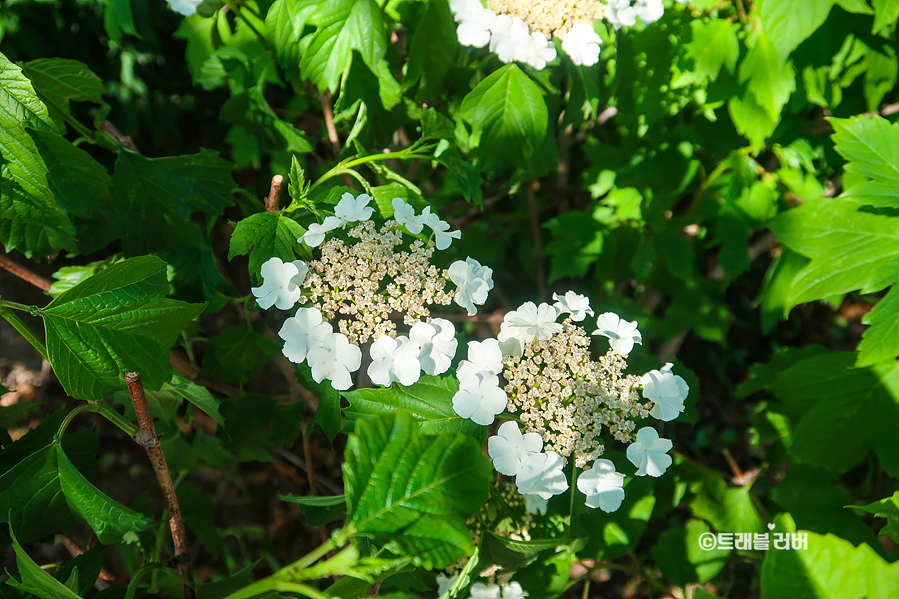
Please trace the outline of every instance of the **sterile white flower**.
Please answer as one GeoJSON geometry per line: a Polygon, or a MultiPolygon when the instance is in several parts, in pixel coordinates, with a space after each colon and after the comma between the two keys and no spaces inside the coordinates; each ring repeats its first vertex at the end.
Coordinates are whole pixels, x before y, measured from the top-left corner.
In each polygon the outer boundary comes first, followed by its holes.
{"type": "Polygon", "coordinates": [[[591,66],[597,63],[599,59],[601,39],[594,29],[591,23],[585,22],[580,22],[575,25],[565,36],[562,41],[562,48],[565,53],[568,54],[574,64],[580,66],[591,66]]]}
{"type": "Polygon", "coordinates": [[[421,370],[420,363],[418,358],[421,348],[417,343],[411,341],[408,337],[400,336],[394,339],[388,335],[382,335],[371,345],[370,354],[372,361],[367,370],[369,377],[373,383],[387,387],[396,380],[403,386],[413,385],[420,378],[421,370]]]}
{"type": "Polygon", "coordinates": [[[496,415],[502,412],[507,404],[507,396],[500,386],[498,377],[488,373],[477,373],[464,375],[460,380],[460,387],[453,397],[453,408],[458,415],[464,418],[469,418],[476,423],[482,425],[488,425],[493,423],[496,415]]]}
{"type": "Polygon", "coordinates": [[[420,346],[419,360],[423,371],[431,375],[438,375],[444,373],[450,366],[457,349],[458,341],[455,337],[454,325],[446,319],[435,318],[429,323],[419,322],[412,326],[409,336],[412,341],[420,346]]]}
{"type": "Polygon", "coordinates": [[[608,19],[613,25],[616,30],[623,26],[632,26],[636,24],[637,10],[631,5],[630,0],[608,0],[606,11],[606,15],[608,19]]]}
{"type": "Polygon", "coordinates": [[[525,508],[528,513],[546,515],[548,504],[548,500],[535,494],[525,494],[523,496],[525,500],[525,508]]]}
{"type": "Polygon", "coordinates": [[[408,231],[413,234],[417,234],[422,231],[423,225],[417,218],[413,207],[400,198],[393,198],[392,205],[394,209],[394,218],[400,225],[405,226],[408,231]]]}
{"type": "Polygon", "coordinates": [[[449,278],[458,286],[453,300],[460,306],[466,308],[469,317],[477,313],[476,305],[482,305],[486,302],[489,290],[493,289],[492,271],[489,267],[483,266],[477,261],[469,257],[465,262],[460,260],[453,263],[448,270],[449,278]]]}
{"type": "Polygon", "coordinates": [[[523,494],[536,494],[545,499],[549,499],[551,496],[563,493],[569,486],[563,470],[565,463],[564,459],[554,451],[549,451],[545,453],[538,453],[529,455],[523,459],[516,481],[519,492],[523,494]]]}
{"type": "Polygon", "coordinates": [[[282,310],[291,309],[299,299],[302,293],[300,287],[304,281],[308,272],[308,266],[301,260],[285,263],[280,258],[274,257],[266,261],[261,268],[263,279],[263,286],[251,288],[252,293],[257,299],[257,303],[264,309],[268,309],[273,305],[282,310]]]}
{"type": "Polygon", "coordinates": [[[492,374],[499,374],[502,370],[503,366],[502,362],[503,358],[499,343],[496,339],[487,339],[481,342],[471,340],[468,344],[468,360],[476,366],[479,371],[486,371],[492,374]]]}
{"type": "Polygon", "coordinates": [[[495,53],[502,62],[507,63],[518,60],[527,55],[527,50],[530,40],[530,32],[526,23],[519,18],[501,14],[496,16],[491,27],[490,50],[495,53]]]}
{"type": "Polygon", "coordinates": [[[479,2],[473,2],[466,5],[456,16],[459,23],[457,30],[457,38],[461,45],[481,48],[487,45],[490,40],[490,29],[497,16],[495,12],[482,6],[479,2]]]}
{"type": "Polygon", "coordinates": [[[589,298],[583,295],[578,294],[573,291],[568,291],[564,296],[560,296],[554,293],[553,298],[556,302],[554,306],[560,314],[565,313],[571,314],[571,319],[576,322],[583,321],[587,315],[591,316],[595,315],[589,304],[589,298]]]}
{"type": "Polygon", "coordinates": [[[535,335],[527,333],[527,328],[517,327],[510,324],[510,320],[517,317],[517,311],[511,311],[506,314],[500,328],[500,332],[497,337],[504,356],[506,357],[513,356],[520,357],[523,352],[523,348],[534,340],[535,335]]]}
{"type": "Polygon", "coordinates": [[[278,334],[285,342],[281,353],[291,361],[299,364],[305,360],[310,349],[316,347],[322,347],[325,336],[333,332],[331,324],[323,321],[322,313],[316,308],[300,308],[295,316],[287,319],[282,326],[278,334]]]}
{"type": "Polygon", "coordinates": [[[315,223],[311,224],[305,234],[297,240],[304,243],[311,248],[317,247],[324,241],[326,233],[343,226],[344,222],[342,219],[335,216],[327,216],[322,224],[315,223]]]}
{"type": "Polygon", "coordinates": [[[646,25],[654,22],[660,19],[664,13],[664,6],[661,0],[635,0],[634,7],[638,16],[643,24],[646,25]]]}
{"type": "Polygon", "coordinates": [[[352,385],[351,372],[355,372],[360,368],[362,355],[360,348],[349,343],[347,337],[340,332],[326,334],[322,341],[322,346],[310,348],[307,355],[308,362],[312,370],[312,378],[319,383],[326,379],[330,380],[334,389],[340,391],[349,389],[352,385]]]}
{"type": "Polygon", "coordinates": [[[525,55],[522,60],[536,69],[540,70],[545,68],[547,62],[554,60],[557,54],[554,44],[546,38],[544,34],[540,32],[533,32],[530,35],[525,51],[525,55]]]}
{"type": "Polygon", "coordinates": [[[672,421],[684,410],[684,402],[689,392],[689,388],[684,379],[671,373],[672,364],[668,363],[660,370],[653,370],[643,375],[641,382],[643,386],[643,397],[654,402],[650,415],[662,421],[672,421]]]}
{"type": "Polygon", "coordinates": [[[172,10],[184,16],[192,16],[196,11],[198,6],[202,4],[203,0],[168,0],[170,6],[172,10]]]}
{"type": "Polygon", "coordinates": [[[502,588],[502,599],[524,599],[528,597],[528,593],[524,591],[520,584],[516,582],[508,582],[510,583],[502,588]]]}
{"type": "Polygon", "coordinates": [[[436,577],[436,582],[438,585],[438,596],[442,596],[449,591],[457,579],[459,574],[453,576],[449,578],[441,574],[436,577]]]}
{"type": "Polygon", "coordinates": [[[510,326],[524,329],[526,335],[533,335],[539,340],[548,339],[563,330],[563,326],[555,321],[559,314],[556,308],[546,303],[541,303],[539,307],[532,302],[525,302],[515,312],[514,316],[509,317],[508,321],[504,319],[510,326]]]}
{"type": "Polygon", "coordinates": [[[638,468],[636,475],[641,476],[648,475],[654,477],[660,477],[672,463],[672,459],[667,453],[673,446],[671,440],[660,438],[657,431],[651,427],[644,427],[637,432],[636,440],[628,446],[626,454],[629,460],[638,468]]]}
{"type": "Polygon", "coordinates": [[[342,227],[347,223],[366,221],[370,219],[374,209],[367,204],[373,199],[369,194],[361,194],[355,198],[349,193],[344,193],[335,208],[335,216],[343,221],[342,227]]]}
{"type": "Polygon", "coordinates": [[[427,206],[417,220],[422,224],[431,228],[435,235],[435,242],[438,250],[446,250],[451,244],[451,239],[461,239],[461,231],[446,232],[450,227],[449,223],[440,219],[437,215],[430,212],[430,206],[427,206]]]}
{"type": "Polygon", "coordinates": [[[486,585],[482,583],[474,583],[471,588],[469,599],[501,599],[501,588],[497,585],[486,585]]]}
{"type": "Polygon", "coordinates": [[[488,439],[488,453],[493,461],[494,468],[499,472],[508,476],[516,476],[519,472],[523,459],[532,454],[541,452],[543,445],[543,441],[539,434],[535,433],[522,434],[517,423],[513,421],[507,421],[498,428],[498,434],[488,439]]]}
{"type": "Polygon", "coordinates": [[[625,496],[623,488],[624,474],[616,472],[614,465],[611,461],[604,459],[597,459],[590,470],[582,473],[577,479],[577,488],[587,496],[586,505],[592,508],[598,507],[603,511],[608,513],[616,511],[620,506],[625,496]]]}
{"type": "Polygon", "coordinates": [[[591,334],[596,335],[598,334],[609,338],[611,348],[620,355],[627,356],[633,348],[634,343],[642,344],[642,335],[637,329],[637,321],[631,322],[623,320],[616,314],[608,312],[600,315],[597,320],[597,329],[591,334]]]}

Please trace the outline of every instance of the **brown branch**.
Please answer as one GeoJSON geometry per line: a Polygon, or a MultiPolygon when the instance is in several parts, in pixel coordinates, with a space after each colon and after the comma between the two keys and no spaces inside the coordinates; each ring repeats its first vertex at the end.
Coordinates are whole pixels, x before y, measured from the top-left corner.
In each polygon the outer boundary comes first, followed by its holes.
{"type": "MultiPolygon", "coordinates": [[[[125,378],[133,404],[140,431],[135,439],[147,452],[159,483],[169,515],[169,521],[176,558],[180,558],[177,566],[179,574],[186,580],[190,580],[190,565],[187,559],[187,544],[186,533],[173,483],[161,448],[160,437],[156,432],[149,409],[139,373],[138,372],[125,373],[125,378]]],[[[184,581],[182,585],[184,599],[194,599],[193,589],[184,581]]]]}
{"type": "Polygon", "coordinates": [[[39,288],[46,293],[49,290],[52,284],[50,281],[33,272],[28,269],[13,262],[0,253],[0,268],[4,269],[23,280],[39,288]]]}
{"type": "Polygon", "coordinates": [[[335,126],[333,113],[330,102],[331,100],[331,96],[329,92],[325,91],[320,100],[322,106],[328,138],[334,154],[338,154],[340,150],[340,143],[337,131],[335,126]]]}
{"type": "Polygon", "coordinates": [[[545,301],[547,297],[546,279],[544,267],[542,239],[540,229],[540,222],[536,200],[535,192],[539,187],[539,183],[535,181],[526,186],[526,193],[535,253],[534,259],[535,263],[539,297],[541,301],[545,301]]]}
{"type": "Polygon", "coordinates": [[[140,153],[138,150],[131,137],[123,134],[108,120],[104,120],[99,124],[99,128],[106,133],[122,146],[131,151],[136,153],[140,153]]]}
{"type": "MultiPolygon", "coordinates": [[[[57,538],[66,548],[73,557],[78,557],[85,552],[76,540],[66,535],[58,534],[57,538]]],[[[94,584],[95,588],[99,591],[109,588],[108,582],[114,581],[115,577],[102,566],[99,574],[98,579],[94,584]]]]}
{"type": "Polygon", "coordinates": [[[265,212],[273,212],[278,209],[281,190],[283,182],[283,176],[278,174],[277,174],[272,177],[270,191],[265,204],[265,212]]]}

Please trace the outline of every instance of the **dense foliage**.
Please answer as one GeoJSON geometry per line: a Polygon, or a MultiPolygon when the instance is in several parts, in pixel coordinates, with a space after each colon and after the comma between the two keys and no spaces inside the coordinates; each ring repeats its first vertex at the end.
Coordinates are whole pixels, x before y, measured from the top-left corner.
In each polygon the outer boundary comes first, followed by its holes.
{"type": "Polygon", "coordinates": [[[585,2],[440,0],[11,0],[0,5],[0,273],[0,545],[8,556],[3,599],[99,597],[467,597],[892,598],[899,596],[899,273],[899,2],[892,0],[590,0],[585,2]],[[10,373],[47,365],[41,393],[10,373]]]}

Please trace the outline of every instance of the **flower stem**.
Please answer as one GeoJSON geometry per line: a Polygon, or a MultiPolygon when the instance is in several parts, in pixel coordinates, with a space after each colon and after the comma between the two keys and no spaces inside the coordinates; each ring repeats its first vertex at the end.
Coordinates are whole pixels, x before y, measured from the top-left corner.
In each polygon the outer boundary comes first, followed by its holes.
{"type": "Polygon", "coordinates": [[[0,300],[0,315],[16,329],[38,352],[45,360],[50,361],[46,347],[20,319],[7,308],[11,308],[33,312],[33,308],[4,300],[0,300]]]}

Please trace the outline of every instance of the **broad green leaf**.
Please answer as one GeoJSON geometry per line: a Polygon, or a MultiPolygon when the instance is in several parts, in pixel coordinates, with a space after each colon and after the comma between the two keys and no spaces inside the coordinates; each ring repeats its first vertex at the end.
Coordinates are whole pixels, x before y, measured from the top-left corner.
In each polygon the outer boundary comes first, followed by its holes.
{"type": "Polygon", "coordinates": [[[53,578],[49,573],[36,564],[19,544],[14,531],[10,526],[9,534],[12,540],[13,547],[16,557],[16,563],[21,581],[12,576],[8,576],[6,584],[42,599],[80,599],[78,595],[62,583],[53,578]]]}
{"type": "Polygon", "coordinates": [[[429,569],[446,567],[461,555],[471,553],[474,547],[464,520],[478,511],[488,498],[492,467],[476,442],[460,433],[429,436],[422,434],[416,421],[409,413],[400,410],[392,414],[361,420],[348,440],[343,468],[348,517],[345,530],[352,534],[370,537],[374,543],[400,556],[407,556],[417,565],[429,569]]]}
{"type": "MultiPolygon", "coordinates": [[[[625,498],[618,510],[610,514],[597,509],[588,508],[582,500],[576,500],[571,532],[572,536],[582,538],[590,536],[586,546],[579,555],[605,559],[615,559],[634,551],[642,536],[656,504],[654,492],[655,481],[647,477],[626,477],[624,482],[625,498]]],[[[616,463],[626,463],[624,456],[620,454],[609,458],[616,463]]]]}
{"type": "Polygon", "coordinates": [[[463,100],[459,115],[481,133],[479,155],[487,164],[503,164],[511,159],[513,164],[523,165],[537,150],[547,133],[548,111],[539,87],[522,71],[514,64],[509,64],[494,72],[478,84],[463,100]]]}
{"type": "Polygon", "coordinates": [[[12,528],[19,530],[24,542],[33,542],[41,538],[59,531],[73,522],[59,483],[55,448],[51,445],[47,445],[22,459],[0,477],[0,521],[9,522],[12,528]]]}
{"type": "MultiPolygon", "coordinates": [[[[0,429],[5,429],[14,428],[19,422],[30,414],[40,409],[40,402],[34,401],[20,401],[9,406],[0,406],[0,429]]],[[[0,397],[10,391],[0,384],[0,397]]]]}
{"type": "Polygon", "coordinates": [[[847,190],[839,197],[860,204],[889,207],[899,207],[899,143],[899,125],[887,121],[881,117],[877,116],[872,118],[860,117],[849,119],[829,119],[835,130],[833,138],[836,151],[848,161],[844,169],[844,177],[862,182],[847,186],[847,190]]]}
{"type": "Polygon", "coordinates": [[[760,533],[764,531],[764,524],[760,517],[750,494],[752,490],[748,487],[728,488],[722,479],[716,478],[705,482],[697,488],[697,497],[690,503],[694,515],[707,521],[719,532],[750,533],[760,533]]]}
{"type": "Polygon", "coordinates": [[[104,86],[102,80],[90,70],[88,66],[76,60],[60,58],[47,58],[30,61],[23,66],[23,72],[31,81],[37,94],[47,105],[65,114],[69,113],[69,100],[87,101],[99,104],[103,103],[104,86]]]}
{"type": "Polygon", "coordinates": [[[113,42],[120,46],[121,45],[124,34],[134,35],[139,37],[136,31],[133,19],[131,5],[131,0],[106,0],[105,4],[104,19],[104,27],[107,34],[113,42]]]}
{"type": "Polygon", "coordinates": [[[681,83],[699,83],[703,81],[711,82],[716,80],[722,67],[726,66],[729,72],[734,72],[739,56],[739,45],[734,24],[726,19],[714,19],[702,20],[698,19],[691,21],[692,39],[686,46],[687,53],[694,61],[695,67],[693,72],[682,78],[688,80],[681,83]]]}
{"type": "Polygon", "coordinates": [[[552,232],[552,239],[547,243],[546,253],[552,256],[549,281],[553,282],[566,277],[583,277],[596,262],[602,251],[604,243],[604,234],[607,228],[590,214],[580,211],[572,211],[552,218],[543,225],[552,232]]]}
{"type": "Polygon", "coordinates": [[[261,212],[250,216],[237,223],[231,237],[228,259],[232,260],[235,256],[249,254],[249,271],[257,282],[262,282],[260,271],[262,264],[273,257],[277,257],[286,263],[297,259],[301,245],[297,240],[305,233],[304,228],[286,214],[279,212],[261,212]]]}
{"type": "Polygon", "coordinates": [[[894,542],[899,543],[899,492],[896,492],[890,497],[865,505],[860,505],[850,506],[860,509],[877,516],[887,518],[887,523],[879,534],[890,536],[894,542]]]}
{"type": "Polygon", "coordinates": [[[796,276],[808,263],[808,259],[797,253],[785,247],[780,256],[776,257],[769,268],[762,287],[756,300],[756,304],[761,304],[762,312],[761,316],[762,328],[766,333],[770,331],[776,323],[787,317],[792,306],[790,302],[793,282],[796,276]]]}
{"type": "Polygon", "coordinates": [[[754,94],[748,93],[741,97],[733,97],[728,102],[728,111],[738,131],[751,142],[753,150],[757,153],[765,147],[765,140],[772,135],[779,122],[779,117],[772,117],[765,108],[756,101],[754,94]]]}
{"type": "Polygon", "coordinates": [[[315,2],[319,8],[309,19],[309,23],[316,27],[316,31],[303,41],[303,52],[300,64],[300,72],[304,78],[310,80],[322,90],[336,91],[341,80],[350,67],[354,51],[358,51],[365,64],[375,73],[387,49],[387,32],[381,9],[376,0],[332,0],[328,2],[315,2]]]}
{"type": "Polygon", "coordinates": [[[748,82],[748,88],[759,104],[774,122],[779,120],[781,111],[795,88],[795,75],[791,63],[779,57],[774,41],[763,32],[757,32],[749,40],[749,51],[742,61],[739,68],[739,82],[748,82]]]}
{"type": "Polygon", "coordinates": [[[895,360],[863,368],[854,368],[856,357],[855,352],[831,352],[800,361],[780,374],[768,387],[782,401],[781,409],[795,420],[792,457],[799,462],[838,472],[844,472],[859,462],[871,451],[877,455],[883,468],[892,476],[899,474],[899,447],[892,441],[895,437],[891,431],[899,430],[899,365],[895,360]]]}
{"type": "Polygon", "coordinates": [[[125,535],[145,530],[153,526],[154,522],[142,514],[127,508],[114,501],[93,486],[74,466],[65,454],[61,446],[56,444],[55,449],[60,487],[70,510],[88,523],[96,534],[101,543],[108,544],[121,541],[125,535]]]}
{"type": "Polygon", "coordinates": [[[278,496],[281,500],[296,504],[303,515],[312,526],[319,527],[324,525],[341,519],[346,516],[346,500],[344,496],[308,497],[289,495],[279,495],[278,496]]]}
{"type": "Polygon", "coordinates": [[[289,73],[297,73],[301,55],[300,42],[304,28],[310,16],[315,13],[322,1],[286,0],[276,0],[266,13],[263,32],[266,38],[274,47],[281,65],[287,69],[289,73]]]}
{"type": "Polygon", "coordinates": [[[47,348],[54,371],[68,394],[79,399],[95,400],[124,386],[123,374],[133,371],[140,372],[146,387],[156,389],[170,380],[172,371],[168,356],[168,348],[180,332],[202,312],[203,306],[167,299],[164,294],[168,291],[165,263],[153,255],[131,259],[112,265],[58,296],[45,308],[38,311],[45,323],[47,348]]]}
{"type": "Polygon", "coordinates": [[[429,0],[410,41],[409,56],[403,88],[408,89],[420,81],[418,95],[422,97],[432,97],[440,95],[444,78],[455,58],[458,42],[452,14],[447,0],[429,0]]]}
{"type": "Polygon", "coordinates": [[[858,352],[857,366],[866,366],[894,359],[899,355],[899,285],[894,285],[886,296],[879,301],[872,311],[862,317],[862,323],[870,326],[864,333],[862,342],[858,346],[858,352]]]}
{"type": "Polygon", "coordinates": [[[419,423],[422,433],[430,435],[460,433],[477,438],[483,438],[485,429],[469,420],[459,417],[453,409],[452,397],[458,390],[458,380],[451,376],[442,377],[423,375],[418,382],[410,386],[395,384],[387,388],[360,389],[344,393],[343,397],[349,401],[350,405],[344,409],[347,427],[352,430],[358,422],[366,417],[392,413],[399,409],[405,410],[419,423]]]}
{"type": "Polygon", "coordinates": [[[684,587],[691,583],[703,583],[709,581],[721,571],[726,564],[731,550],[718,548],[707,550],[700,547],[700,536],[710,532],[708,525],[701,520],[692,519],[684,524],[677,522],[668,530],[661,535],[657,544],[652,547],[651,552],[656,565],[666,579],[679,586],[684,587]]]}
{"type": "Polygon", "coordinates": [[[312,151],[312,143],[306,135],[290,123],[278,117],[265,98],[263,85],[261,84],[232,96],[222,107],[221,116],[222,120],[241,126],[247,133],[255,137],[265,149],[304,154],[312,151]]]}
{"type": "Polygon", "coordinates": [[[896,21],[899,16],[899,0],[873,0],[873,5],[875,14],[875,18],[872,33],[878,34],[890,28],[896,21]]]}
{"type": "Polygon", "coordinates": [[[264,322],[260,320],[253,326],[238,325],[228,328],[208,340],[202,366],[202,373],[206,376],[228,382],[241,383],[255,378],[270,361],[281,357],[280,344],[264,335],[264,322]]]}
{"type": "Polygon", "coordinates": [[[204,412],[208,415],[220,425],[224,427],[225,423],[219,411],[220,402],[212,396],[208,389],[195,383],[182,374],[175,372],[170,382],[166,383],[162,386],[162,390],[169,391],[176,394],[204,412]]]}
{"type": "Polygon", "coordinates": [[[815,32],[825,21],[836,0],[791,0],[787,2],[779,0],[766,0],[755,3],[760,15],[762,29],[773,43],[778,55],[782,61],[786,61],[788,57],[798,46],[815,32]]]}

